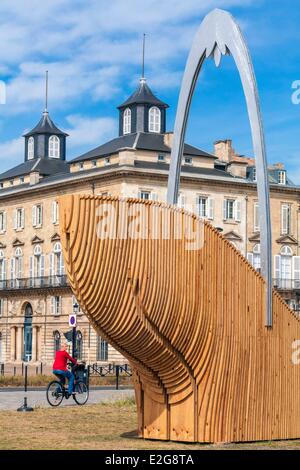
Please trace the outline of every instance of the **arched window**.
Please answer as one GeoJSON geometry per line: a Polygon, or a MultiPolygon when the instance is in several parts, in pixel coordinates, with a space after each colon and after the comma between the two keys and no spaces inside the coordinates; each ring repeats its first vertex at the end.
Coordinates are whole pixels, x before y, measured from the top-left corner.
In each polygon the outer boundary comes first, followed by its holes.
{"type": "Polygon", "coordinates": [[[34,139],[33,137],[29,137],[28,142],[28,158],[29,160],[34,158],[34,139]]]}
{"type": "Polygon", "coordinates": [[[60,350],[61,346],[61,336],[59,332],[57,330],[53,332],[54,344],[54,356],[55,358],[55,353],[60,350]]]}
{"type": "Polygon", "coordinates": [[[149,132],[151,132],[160,133],[161,125],[161,113],[158,107],[151,107],[149,111],[149,132]]]}
{"type": "Polygon", "coordinates": [[[50,276],[63,276],[65,272],[64,271],[64,262],[62,252],[61,243],[57,241],[54,245],[53,249],[53,253],[51,253],[50,258],[50,276]]]}
{"type": "Polygon", "coordinates": [[[60,156],[60,141],[58,137],[54,135],[49,138],[49,158],[59,158],[60,156]]]}
{"type": "Polygon", "coordinates": [[[124,135],[132,133],[131,132],[131,110],[128,108],[126,108],[124,112],[123,119],[123,133],[124,135]]]}
{"type": "Polygon", "coordinates": [[[83,349],[83,336],[81,332],[79,331],[77,331],[76,336],[76,347],[77,359],[81,360],[82,359],[83,349]]]}
{"type": "Polygon", "coordinates": [[[292,256],[293,254],[292,250],[288,245],[287,247],[286,245],[282,247],[280,251],[280,254],[284,256],[292,256]]]}
{"type": "Polygon", "coordinates": [[[40,245],[36,245],[34,248],[33,252],[34,256],[33,257],[33,261],[30,260],[31,265],[30,266],[30,277],[41,278],[44,276],[44,255],[42,255],[42,249],[40,245]]]}

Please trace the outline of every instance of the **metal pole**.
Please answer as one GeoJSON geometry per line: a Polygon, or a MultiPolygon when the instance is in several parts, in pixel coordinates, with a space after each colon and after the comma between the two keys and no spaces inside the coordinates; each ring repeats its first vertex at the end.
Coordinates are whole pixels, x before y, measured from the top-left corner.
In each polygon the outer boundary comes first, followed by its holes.
{"type": "Polygon", "coordinates": [[[76,327],[77,326],[73,327],[72,332],[72,356],[74,359],[76,352],[76,327]]]}
{"type": "Polygon", "coordinates": [[[24,391],[25,395],[24,396],[24,401],[22,406],[17,409],[17,411],[26,412],[33,411],[33,408],[27,406],[27,395],[26,397],[27,391],[27,364],[25,367],[25,376],[24,391]]]}
{"type": "Polygon", "coordinates": [[[116,390],[120,389],[119,388],[119,365],[116,365],[116,390]]]}

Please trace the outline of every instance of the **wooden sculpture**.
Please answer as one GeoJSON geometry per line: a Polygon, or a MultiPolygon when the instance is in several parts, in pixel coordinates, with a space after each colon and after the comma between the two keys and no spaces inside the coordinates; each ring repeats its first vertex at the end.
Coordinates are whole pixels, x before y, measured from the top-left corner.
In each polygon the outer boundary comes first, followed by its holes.
{"type": "Polygon", "coordinates": [[[245,441],[295,438],[300,437],[300,366],[292,362],[294,341],[300,338],[300,324],[298,318],[274,290],[273,295],[273,327],[265,328],[265,282],[242,255],[207,222],[183,210],[157,202],[81,195],[60,197],[60,229],[66,268],[73,292],[97,332],[129,360],[133,368],[138,418],[138,432],[141,437],[155,439],[197,442],[245,441]],[[186,241],[185,226],[191,227],[202,242],[193,247],[186,241]],[[152,231],[158,220],[162,229],[152,231]]]}

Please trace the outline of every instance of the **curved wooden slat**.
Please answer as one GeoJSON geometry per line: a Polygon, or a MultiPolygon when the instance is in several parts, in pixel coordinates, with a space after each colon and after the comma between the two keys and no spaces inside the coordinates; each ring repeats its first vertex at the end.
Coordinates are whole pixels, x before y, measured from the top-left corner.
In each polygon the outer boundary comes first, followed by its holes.
{"type": "Polygon", "coordinates": [[[265,328],[265,282],[242,255],[208,223],[180,209],[157,202],[81,195],[61,197],[59,201],[61,237],[67,273],[75,296],[97,332],[129,360],[134,370],[134,382],[137,402],[139,435],[146,438],[205,442],[244,441],[295,438],[300,437],[300,402],[298,398],[300,382],[300,367],[292,363],[292,342],[300,337],[300,321],[277,293],[273,291],[273,328],[265,328]],[[190,223],[202,238],[202,245],[193,250],[187,250],[187,242],[182,229],[179,237],[175,236],[173,228],[190,223]],[[101,216],[109,204],[113,209],[106,221],[113,237],[98,237],[97,231],[101,216]],[[148,237],[156,220],[169,221],[171,236],[166,238],[161,230],[155,237],[148,237]],[[140,210],[140,237],[130,238],[130,226],[122,227],[122,220],[135,223],[134,212],[140,210]]]}

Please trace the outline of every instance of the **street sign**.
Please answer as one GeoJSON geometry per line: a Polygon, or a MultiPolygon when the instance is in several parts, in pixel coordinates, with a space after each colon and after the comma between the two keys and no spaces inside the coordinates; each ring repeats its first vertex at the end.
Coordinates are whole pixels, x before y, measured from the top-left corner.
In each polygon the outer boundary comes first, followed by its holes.
{"type": "Polygon", "coordinates": [[[69,317],[69,326],[72,327],[76,327],[76,315],[74,314],[70,314],[69,317]]]}

